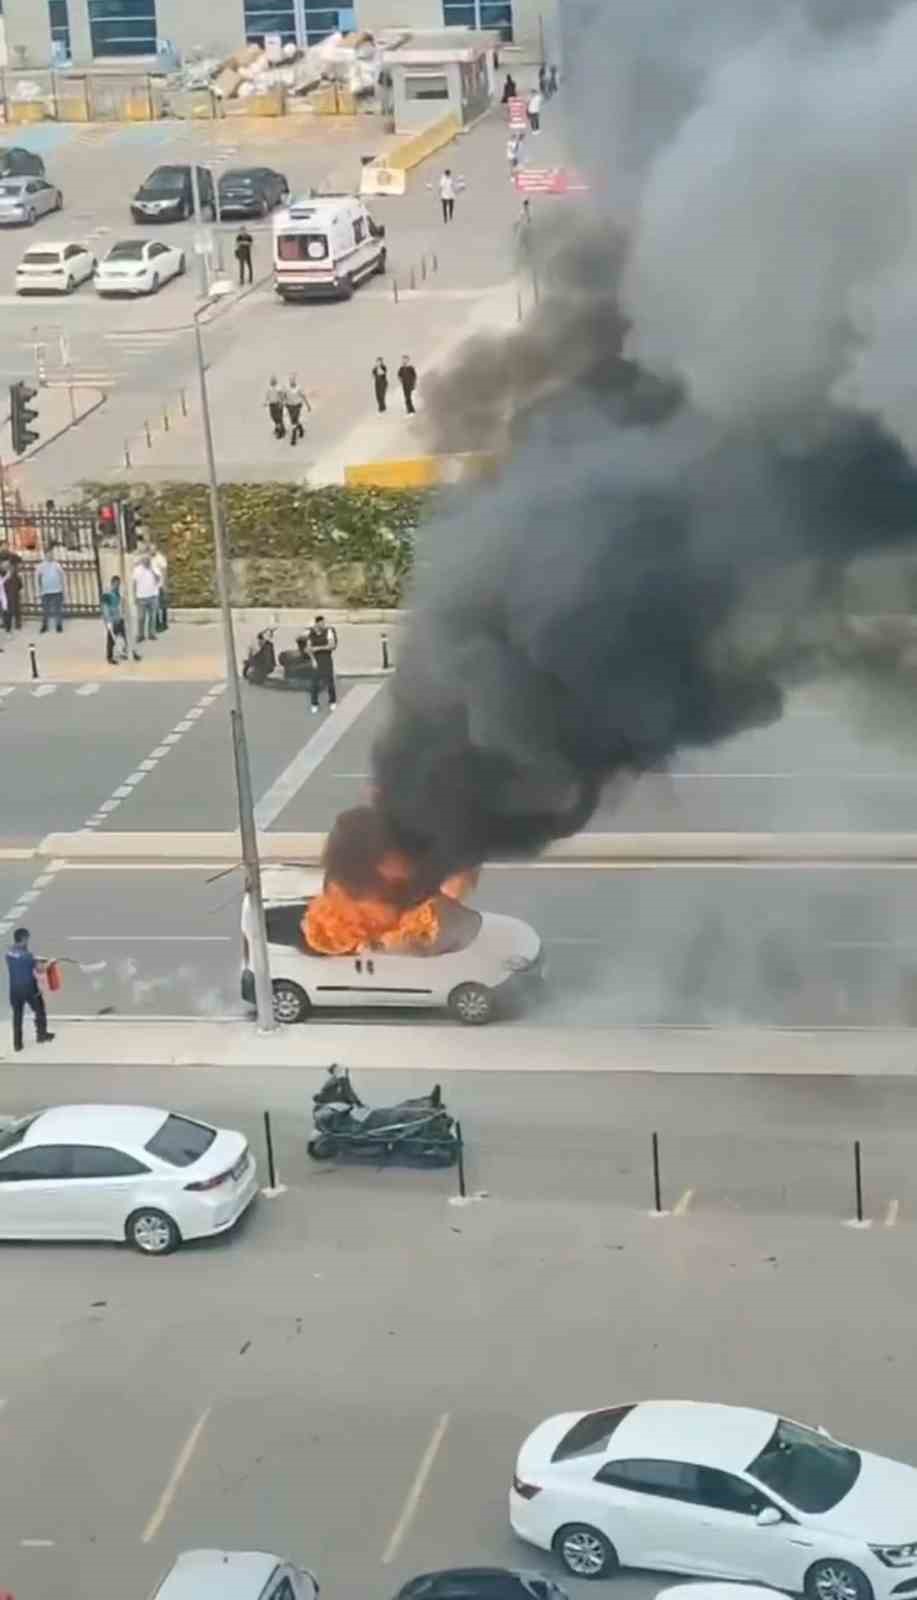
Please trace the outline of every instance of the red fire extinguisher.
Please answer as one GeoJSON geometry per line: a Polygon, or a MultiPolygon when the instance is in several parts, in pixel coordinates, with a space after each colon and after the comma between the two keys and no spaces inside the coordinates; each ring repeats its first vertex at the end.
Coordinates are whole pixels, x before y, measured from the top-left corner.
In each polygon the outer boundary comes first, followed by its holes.
{"type": "Polygon", "coordinates": [[[60,990],[62,986],[62,978],[59,965],[56,959],[50,959],[45,966],[45,975],[47,987],[50,992],[55,992],[60,990]]]}

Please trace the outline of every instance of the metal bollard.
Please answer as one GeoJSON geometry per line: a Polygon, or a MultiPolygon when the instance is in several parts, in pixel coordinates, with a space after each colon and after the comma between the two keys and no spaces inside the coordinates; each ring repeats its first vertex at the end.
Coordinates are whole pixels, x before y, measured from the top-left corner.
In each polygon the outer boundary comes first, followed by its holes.
{"type": "Polygon", "coordinates": [[[438,272],[438,257],[435,251],[432,255],[432,269],[434,272],[438,272]]]}
{"type": "Polygon", "coordinates": [[[654,1209],[657,1214],[661,1214],[662,1210],[661,1201],[661,1189],[658,1133],[653,1131],[652,1138],[653,1189],[654,1195],[654,1209]]]}
{"type": "Polygon", "coordinates": [[[523,308],[521,291],[517,291],[517,320],[520,324],[523,320],[523,308]]]}
{"type": "Polygon", "coordinates": [[[149,449],[152,445],[152,440],[150,426],[148,420],[145,420],[144,425],[146,440],[149,449]]]}
{"type": "Polygon", "coordinates": [[[28,646],[30,661],[31,676],[33,680],[37,680],[39,676],[36,647],[33,643],[28,646]]]}
{"type": "Polygon", "coordinates": [[[459,1194],[462,1199],[466,1198],[467,1193],[464,1160],[464,1144],[461,1123],[457,1121],[456,1126],[457,1156],[459,1194]]]}
{"type": "Polygon", "coordinates": [[[170,422],[167,410],[163,410],[163,427],[165,432],[168,432],[170,428],[170,422]]]}
{"type": "Polygon", "coordinates": [[[861,1154],[861,1143],[858,1138],[854,1143],[855,1194],[856,1198],[856,1219],[858,1223],[862,1223],[864,1218],[863,1207],[863,1200],[861,1154]]]}
{"type": "Polygon", "coordinates": [[[421,258],[421,280],[426,282],[427,271],[426,256],[424,253],[421,258]]]}
{"type": "Polygon", "coordinates": [[[399,292],[397,278],[392,277],[393,298],[396,305],[399,301],[399,292]]]}
{"type": "Polygon", "coordinates": [[[270,1115],[266,1110],[263,1115],[267,1154],[269,1181],[270,1189],[277,1189],[276,1172],[270,1115]]]}
{"type": "Polygon", "coordinates": [[[187,406],[187,399],[186,392],[183,388],[179,393],[181,411],[183,417],[187,417],[188,413],[187,406]]]}
{"type": "Polygon", "coordinates": [[[125,440],[124,443],[124,464],[126,468],[130,468],[132,464],[129,446],[129,441],[125,440]]]}
{"type": "Polygon", "coordinates": [[[410,273],[410,281],[409,286],[412,291],[416,290],[416,271],[414,266],[412,265],[410,273]]]}
{"type": "Polygon", "coordinates": [[[381,646],[382,666],[384,670],[389,670],[391,665],[390,660],[387,633],[384,631],[381,632],[381,646]]]}

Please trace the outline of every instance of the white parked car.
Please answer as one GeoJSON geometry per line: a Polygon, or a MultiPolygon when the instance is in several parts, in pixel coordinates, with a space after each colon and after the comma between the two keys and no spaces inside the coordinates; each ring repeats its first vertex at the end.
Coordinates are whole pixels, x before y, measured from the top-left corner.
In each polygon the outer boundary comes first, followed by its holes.
{"type": "Polygon", "coordinates": [[[0,1239],[53,1240],[125,1240],[145,1254],[166,1254],[184,1241],[224,1232],[235,1224],[257,1193],[256,1163],[244,1136],[168,1111],[143,1106],[69,1105],[41,1110],[0,1129],[0,1239]]]}
{"type": "Polygon", "coordinates": [[[79,284],[92,278],[96,269],[97,259],[85,244],[72,241],[46,241],[27,250],[16,270],[15,284],[18,295],[32,291],[66,293],[72,293],[79,284]]]}
{"type": "MultiPolygon", "coordinates": [[[[276,1021],[291,1024],[305,1021],[313,1008],[446,1008],[461,1022],[475,1026],[488,1023],[510,1002],[540,988],[544,977],[542,944],[537,932],[519,919],[490,913],[468,912],[473,935],[463,949],[447,954],[409,954],[387,949],[343,957],[307,952],[300,927],[309,900],[322,891],[322,874],[294,868],[274,868],[261,874],[276,1021]]],[[[247,895],[242,906],[242,998],[250,1005],[255,1001],[254,977],[251,965],[252,912],[247,895]]]]}
{"type": "Polygon", "coordinates": [[[151,1600],[317,1600],[320,1586],[313,1574],[267,1552],[200,1549],[181,1553],[154,1591],[151,1600]]]}
{"type": "Polygon", "coordinates": [[[99,295],[156,293],[166,281],[184,273],[186,265],[184,252],[175,246],[157,240],[131,239],[116,242],[98,265],[94,285],[99,295]]]}
{"type": "Polygon", "coordinates": [[[32,225],[41,216],[49,212],[60,210],[63,205],[62,192],[43,178],[35,176],[5,177],[0,183],[0,224],[32,225]]]}
{"type": "Polygon", "coordinates": [[[612,1575],[619,1566],[666,1570],[764,1584],[819,1600],[883,1600],[917,1594],[917,1469],[840,1443],[824,1432],[760,1410],[680,1401],[651,1401],[553,1416],[531,1433],[519,1452],[510,1497],[510,1520],[517,1535],[544,1550],[554,1550],[570,1573],[588,1580],[612,1575]]]}

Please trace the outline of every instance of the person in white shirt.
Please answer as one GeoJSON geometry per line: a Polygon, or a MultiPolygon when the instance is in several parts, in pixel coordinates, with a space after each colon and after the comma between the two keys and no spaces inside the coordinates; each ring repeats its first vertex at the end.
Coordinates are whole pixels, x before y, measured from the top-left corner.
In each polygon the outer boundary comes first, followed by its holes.
{"type": "Polygon", "coordinates": [[[134,569],[133,575],[134,591],[137,609],[137,643],[141,642],[145,637],[152,641],[156,640],[156,619],[158,608],[160,583],[152,564],[152,555],[148,552],[141,556],[134,569]]]}
{"type": "Polygon", "coordinates": [[[455,183],[450,169],[446,169],[439,179],[439,192],[441,201],[444,223],[453,221],[456,190],[455,183]]]}
{"type": "Polygon", "coordinates": [[[528,98],[527,110],[530,128],[533,134],[538,134],[540,130],[540,119],[543,103],[543,95],[536,87],[528,98]]]}
{"type": "Polygon", "coordinates": [[[159,582],[158,602],[156,620],[157,631],[162,632],[168,628],[168,558],[158,545],[153,548],[151,560],[152,568],[159,582]]]}
{"type": "Polygon", "coordinates": [[[36,572],[37,584],[41,605],[42,618],[40,632],[47,633],[53,620],[58,633],[63,632],[63,610],[65,581],[63,568],[54,555],[54,546],[50,546],[46,555],[39,564],[36,572]]]}

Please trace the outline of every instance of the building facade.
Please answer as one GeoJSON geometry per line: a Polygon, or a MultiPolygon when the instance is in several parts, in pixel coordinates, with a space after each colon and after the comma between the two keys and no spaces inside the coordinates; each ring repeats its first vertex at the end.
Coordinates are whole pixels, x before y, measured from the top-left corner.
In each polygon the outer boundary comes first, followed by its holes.
{"type": "Polygon", "coordinates": [[[494,30],[533,60],[540,57],[544,37],[544,54],[554,60],[555,17],[562,0],[355,0],[350,4],[329,4],[314,0],[175,0],[4,0],[8,61],[13,70],[63,65],[123,64],[155,66],[160,44],[165,40],[185,56],[197,51],[208,57],[227,55],[247,41],[260,43],[268,32],[301,45],[314,44],[336,30],[373,29],[398,25],[423,30],[451,27],[494,30]]]}

